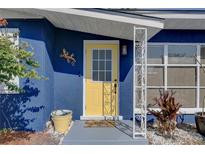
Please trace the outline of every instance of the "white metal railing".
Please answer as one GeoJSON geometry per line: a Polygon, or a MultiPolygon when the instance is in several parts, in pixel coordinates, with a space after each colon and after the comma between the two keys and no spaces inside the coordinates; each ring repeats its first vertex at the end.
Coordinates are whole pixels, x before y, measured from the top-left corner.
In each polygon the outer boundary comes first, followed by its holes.
{"type": "Polygon", "coordinates": [[[146,103],[147,99],[147,53],[147,29],[145,28],[138,28],[134,27],[134,31],[133,48],[133,138],[137,138],[139,136],[144,136],[146,139],[147,125],[146,123],[147,119],[147,107],[146,103]],[[136,121],[136,114],[138,118],[138,121],[136,121]],[[139,110],[139,112],[138,113],[135,111],[139,110]]]}

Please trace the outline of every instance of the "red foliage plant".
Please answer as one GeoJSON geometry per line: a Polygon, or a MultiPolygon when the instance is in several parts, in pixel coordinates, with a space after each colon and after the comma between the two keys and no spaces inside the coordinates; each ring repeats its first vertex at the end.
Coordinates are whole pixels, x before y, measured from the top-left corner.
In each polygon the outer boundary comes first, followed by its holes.
{"type": "Polygon", "coordinates": [[[154,103],[148,105],[148,112],[155,116],[157,119],[158,128],[159,132],[163,134],[164,135],[172,135],[176,127],[176,119],[177,113],[182,105],[179,103],[177,103],[174,96],[172,96],[176,93],[172,91],[171,92],[165,91],[164,92],[160,91],[160,97],[158,98],[154,98],[154,103]],[[158,110],[151,109],[149,108],[153,107],[156,106],[160,109],[158,110]]]}

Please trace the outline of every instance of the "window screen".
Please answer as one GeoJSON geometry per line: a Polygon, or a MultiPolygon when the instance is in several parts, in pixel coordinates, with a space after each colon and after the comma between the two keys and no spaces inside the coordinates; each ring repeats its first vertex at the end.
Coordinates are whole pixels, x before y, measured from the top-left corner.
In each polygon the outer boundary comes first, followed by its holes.
{"type": "Polygon", "coordinates": [[[171,64],[194,64],[195,62],[194,58],[192,57],[195,56],[197,51],[197,47],[194,45],[169,45],[168,48],[168,63],[171,64]]]}

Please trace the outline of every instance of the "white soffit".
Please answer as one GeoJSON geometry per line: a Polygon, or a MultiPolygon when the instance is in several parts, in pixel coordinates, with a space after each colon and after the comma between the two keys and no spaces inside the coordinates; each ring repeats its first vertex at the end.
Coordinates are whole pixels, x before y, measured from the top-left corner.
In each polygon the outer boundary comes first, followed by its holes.
{"type": "Polygon", "coordinates": [[[133,40],[133,26],[139,27],[143,27],[148,28],[148,39],[150,38],[157,33],[163,28],[163,24],[162,21],[144,19],[127,17],[102,13],[88,11],[75,9],[52,9],[48,8],[50,9],[16,9],[14,10],[28,13],[27,12],[37,15],[43,16],[49,20],[53,25],[59,28],[84,32],[101,35],[124,39],[133,40]]]}
{"type": "Polygon", "coordinates": [[[85,10],[73,9],[63,8],[59,9],[50,8],[46,9],[41,9],[44,10],[53,12],[62,13],[76,15],[87,17],[102,19],[115,21],[120,22],[126,23],[139,25],[158,28],[163,28],[163,24],[162,22],[158,20],[138,18],[137,17],[135,18],[127,17],[118,15],[108,14],[98,12],[94,12],[85,10]]]}

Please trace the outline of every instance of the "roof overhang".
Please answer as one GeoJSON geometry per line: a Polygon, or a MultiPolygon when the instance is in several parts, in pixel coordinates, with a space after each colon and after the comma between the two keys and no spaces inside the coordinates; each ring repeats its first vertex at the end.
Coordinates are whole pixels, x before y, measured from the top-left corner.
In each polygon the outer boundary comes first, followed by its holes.
{"type": "Polygon", "coordinates": [[[200,10],[190,9],[186,10],[182,9],[175,10],[171,9],[172,10],[166,9],[158,9],[160,10],[154,9],[137,9],[131,10],[133,9],[123,10],[124,9],[120,10],[123,11],[127,13],[136,14],[140,14],[146,16],[154,17],[159,18],[163,18],[164,20],[164,29],[174,29],[201,30],[205,30],[205,11],[204,9],[200,10]]]}
{"type": "Polygon", "coordinates": [[[22,12],[18,10],[12,9],[5,9],[1,8],[0,11],[0,17],[2,18],[6,18],[6,19],[10,18],[17,19],[28,19],[26,18],[32,19],[36,19],[43,18],[43,16],[35,15],[31,13],[27,12],[22,12]]]}
{"type": "Polygon", "coordinates": [[[205,20],[203,19],[181,19],[177,18],[179,19],[166,19],[165,22],[165,29],[176,29],[191,30],[205,30],[205,20]]]}
{"type": "Polygon", "coordinates": [[[162,20],[155,20],[151,18],[129,17],[120,15],[115,15],[107,13],[97,12],[87,10],[75,9],[69,9],[65,8],[65,9],[46,8],[44,9],[1,9],[4,10],[9,11],[22,14],[30,14],[39,18],[42,17],[46,18],[56,27],[65,29],[78,31],[107,36],[124,39],[133,40],[133,26],[147,28],[148,30],[148,39],[150,38],[157,33],[162,29],[164,25],[162,20]]]}

